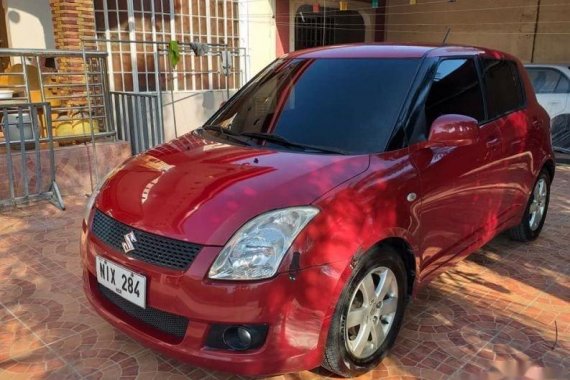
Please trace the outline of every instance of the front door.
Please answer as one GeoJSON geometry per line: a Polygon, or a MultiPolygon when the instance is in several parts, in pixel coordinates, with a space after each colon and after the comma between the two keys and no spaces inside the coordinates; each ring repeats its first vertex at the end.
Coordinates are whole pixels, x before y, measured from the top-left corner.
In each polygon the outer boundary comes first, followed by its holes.
{"type": "MultiPolygon", "coordinates": [[[[485,222],[486,212],[482,206],[489,201],[487,189],[481,186],[481,174],[489,164],[495,161],[501,149],[501,136],[493,123],[480,126],[480,137],[475,144],[460,146],[449,145],[443,146],[424,141],[411,146],[413,161],[420,173],[421,185],[421,204],[419,212],[421,227],[421,251],[420,274],[421,278],[427,277],[441,266],[477,243],[478,238],[475,233],[485,222]]],[[[483,121],[485,116],[481,86],[474,59],[468,58],[453,58],[440,61],[425,103],[425,124],[428,128],[426,135],[429,136],[429,127],[437,117],[447,114],[461,114],[483,121]]]]}

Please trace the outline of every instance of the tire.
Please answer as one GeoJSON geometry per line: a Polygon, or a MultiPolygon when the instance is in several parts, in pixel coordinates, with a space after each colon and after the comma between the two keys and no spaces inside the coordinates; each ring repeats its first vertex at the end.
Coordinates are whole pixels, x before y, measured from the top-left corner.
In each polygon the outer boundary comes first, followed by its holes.
{"type": "Polygon", "coordinates": [[[563,114],[559,115],[552,119],[551,124],[551,132],[552,144],[555,150],[558,148],[570,149],[570,114],[563,114]]]}
{"type": "Polygon", "coordinates": [[[539,236],[544,224],[548,209],[550,194],[551,179],[547,171],[544,168],[539,175],[536,181],[526,206],[521,223],[510,230],[509,233],[511,239],[516,241],[527,242],[534,240],[539,236]],[[541,196],[537,195],[541,192],[541,183],[544,188],[545,193],[541,196]],[[538,206],[538,211],[542,210],[539,215],[535,213],[538,206]]]}
{"type": "Polygon", "coordinates": [[[395,342],[403,318],[407,300],[407,272],[399,254],[392,247],[382,247],[381,249],[372,251],[361,257],[343,291],[336,306],[328,335],[322,367],[338,375],[345,377],[354,377],[374,369],[386,355],[395,342]],[[357,315],[362,315],[366,321],[359,325],[346,328],[347,324],[351,324],[362,318],[353,318],[357,315]],[[371,278],[375,297],[368,297],[365,290],[372,288],[366,286],[371,278]],[[366,341],[362,340],[369,328],[371,332],[377,332],[375,344],[371,339],[372,335],[367,335],[366,341]],[[392,278],[389,286],[381,287],[385,278],[392,278]],[[353,312],[350,319],[348,316],[349,308],[353,312]],[[381,290],[387,290],[383,298],[381,290]],[[392,311],[395,304],[396,310],[392,311]],[[381,314],[386,311],[385,315],[381,314]]]}

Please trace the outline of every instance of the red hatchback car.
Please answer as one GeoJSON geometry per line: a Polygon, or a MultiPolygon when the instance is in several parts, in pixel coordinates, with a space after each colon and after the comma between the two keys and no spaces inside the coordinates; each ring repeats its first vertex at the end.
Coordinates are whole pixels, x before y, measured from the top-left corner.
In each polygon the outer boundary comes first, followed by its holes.
{"type": "Polygon", "coordinates": [[[97,311],[110,323],[146,345],[196,365],[246,375],[276,374],[322,366],[342,376],[358,375],[376,366],[396,340],[408,298],[435,276],[507,229],[515,240],[530,241],[539,235],[546,216],[554,167],[548,116],[537,102],[525,70],[517,59],[501,52],[471,47],[365,44],[320,48],[292,53],[272,63],[231,98],[202,128],[131,158],[109,176],[92,195],[85,217],[81,242],[85,292],[97,311]]]}

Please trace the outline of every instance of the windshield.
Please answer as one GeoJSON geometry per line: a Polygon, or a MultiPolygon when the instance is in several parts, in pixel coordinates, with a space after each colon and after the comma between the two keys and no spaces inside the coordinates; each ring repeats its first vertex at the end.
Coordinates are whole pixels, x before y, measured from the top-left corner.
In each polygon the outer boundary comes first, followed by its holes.
{"type": "MultiPolygon", "coordinates": [[[[210,119],[207,125],[222,127],[233,135],[249,134],[250,144],[276,145],[277,139],[263,139],[261,134],[282,137],[279,146],[284,146],[283,141],[294,143],[296,148],[303,145],[323,148],[353,154],[380,152],[385,149],[419,63],[418,59],[328,59],[286,59],[276,61],[250,82],[224,107],[210,119]]],[[[222,132],[218,135],[231,141],[230,135],[222,132]]]]}

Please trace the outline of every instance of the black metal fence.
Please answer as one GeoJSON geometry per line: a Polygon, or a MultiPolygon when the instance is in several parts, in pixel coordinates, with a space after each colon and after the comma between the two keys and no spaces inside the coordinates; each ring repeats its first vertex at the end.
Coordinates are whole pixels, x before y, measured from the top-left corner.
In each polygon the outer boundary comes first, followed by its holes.
{"type": "Polygon", "coordinates": [[[8,178],[7,184],[5,180],[0,182],[0,207],[15,205],[41,199],[49,200],[63,211],[64,205],[56,180],[56,173],[52,122],[51,117],[52,111],[49,103],[21,103],[8,101],[0,104],[1,130],[4,140],[0,142],[0,153],[5,153],[5,161],[0,163],[0,169],[3,173],[2,166],[6,169],[4,176],[8,178]]]}

